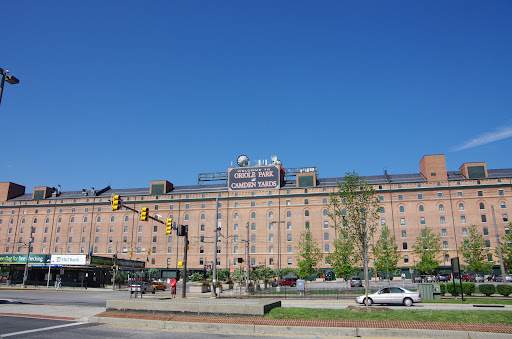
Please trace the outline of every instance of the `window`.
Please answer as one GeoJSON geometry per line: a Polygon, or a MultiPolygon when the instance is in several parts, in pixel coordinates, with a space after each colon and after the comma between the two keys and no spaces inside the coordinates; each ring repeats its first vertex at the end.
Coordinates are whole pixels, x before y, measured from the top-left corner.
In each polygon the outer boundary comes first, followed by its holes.
{"type": "Polygon", "coordinates": [[[483,202],[481,202],[479,203],[479,207],[481,210],[485,209],[485,206],[483,202]]]}
{"type": "Polygon", "coordinates": [[[158,229],[156,224],[155,226],[154,224],[154,227],[153,232],[157,232],[157,228],[158,229]]]}
{"type": "Polygon", "coordinates": [[[255,212],[251,212],[251,219],[255,219],[256,217],[256,216],[255,212]]]}
{"type": "Polygon", "coordinates": [[[305,216],[308,217],[309,217],[309,210],[305,210],[305,216]]]}
{"type": "Polygon", "coordinates": [[[403,248],[403,250],[407,250],[408,246],[407,247],[407,242],[403,242],[402,246],[403,248]]]}
{"type": "Polygon", "coordinates": [[[204,236],[200,236],[200,242],[203,243],[204,243],[204,236]]]}
{"type": "Polygon", "coordinates": [[[292,226],[291,222],[287,222],[287,230],[291,230],[292,226]]]}
{"type": "Polygon", "coordinates": [[[386,220],[385,219],[381,219],[381,224],[382,226],[386,225],[386,220]]]}
{"type": "Polygon", "coordinates": [[[420,193],[418,193],[418,200],[422,200],[422,194],[420,193]]]}
{"type": "Polygon", "coordinates": [[[189,209],[189,207],[190,207],[188,203],[186,204],[185,205],[185,209],[189,209]]]}
{"type": "Polygon", "coordinates": [[[256,225],[257,224],[253,223],[251,225],[251,231],[255,231],[256,229],[256,225]]]}
{"type": "Polygon", "coordinates": [[[424,212],[424,206],[423,205],[419,205],[419,212],[424,212]]]}
{"type": "Polygon", "coordinates": [[[272,201],[268,201],[268,206],[272,206],[273,202],[272,201]]]}
{"type": "Polygon", "coordinates": [[[291,200],[286,200],[286,205],[289,205],[287,206],[291,205],[291,200]]]}
{"type": "Polygon", "coordinates": [[[239,228],[238,224],[234,224],[234,231],[238,231],[238,226],[239,228]]]}
{"type": "Polygon", "coordinates": [[[287,265],[291,266],[292,264],[292,258],[287,258],[287,265]]]}
{"type": "Polygon", "coordinates": [[[329,227],[328,221],[324,221],[323,226],[324,224],[324,229],[330,228],[329,227]]]}
{"type": "Polygon", "coordinates": [[[328,212],[327,209],[324,209],[323,212],[323,216],[328,216],[328,212]]]}
{"type": "Polygon", "coordinates": [[[308,221],[309,222],[305,222],[305,228],[310,228],[310,222],[308,221]]]}
{"type": "MultiPolygon", "coordinates": [[[[205,220],[205,214],[201,214],[200,218],[201,220],[205,220]]],[[[236,212],[235,215],[236,219],[238,219],[238,215],[236,212]]]]}
{"type": "Polygon", "coordinates": [[[486,217],[486,215],[481,215],[481,219],[482,223],[486,223],[487,222],[486,217]]]}
{"type": "Polygon", "coordinates": [[[256,242],[256,237],[253,233],[253,235],[251,235],[251,242],[256,242]]]}
{"type": "Polygon", "coordinates": [[[403,195],[399,194],[401,195],[398,195],[398,199],[399,201],[403,201],[403,195]]]}
{"type": "Polygon", "coordinates": [[[404,206],[400,206],[399,208],[399,212],[402,213],[406,212],[405,211],[405,210],[404,206]]]}
{"type": "Polygon", "coordinates": [[[405,226],[406,225],[405,220],[405,218],[400,218],[400,222],[401,226],[405,226]]]}
{"type": "Polygon", "coordinates": [[[274,239],[273,234],[270,234],[269,236],[269,240],[267,241],[272,242],[273,242],[274,239]]]}
{"type": "Polygon", "coordinates": [[[292,241],[292,234],[287,234],[287,241],[292,241]]]}
{"type": "MultiPolygon", "coordinates": [[[[234,207],[239,207],[239,202],[235,202],[234,205],[234,207]]],[[[206,208],[203,206],[206,204],[202,204],[202,208],[206,208]]]]}
{"type": "Polygon", "coordinates": [[[273,246],[269,246],[269,253],[274,253],[274,247],[273,246]]]}
{"type": "Polygon", "coordinates": [[[379,197],[379,201],[382,201],[380,202],[384,201],[384,196],[380,195],[379,197]]]}
{"type": "Polygon", "coordinates": [[[462,197],[462,192],[458,191],[460,192],[457,192],[457,196],[460,197],[462,197]]]}
{"type": "Polygon", "coordinates": [[[438,192],[437,194],[437,198],[439,199],[442,199],[443,195],[442,192],[438,192]]]}
{"type": "Polygon", "coordinates": [[[239,215],[236,211],[234,214],[234,218],[236,221],[239,217],[239,215]]]}
{"type": "Polygon", "coordinates": [[[446,262],[450,262],[450,258],[449,254],[445,254],[444,257],[444,261],[446,262]]]}
{"type": "Polygon", "coordinates": [[[462,203],[459,204],[459,209],[460,211],[464,211],[464,204],[462,203]]]}
{"type": "Polygon", "coordinates": [[[385,208],[384,207],[380,207],[380,213],[383,214],[385,213],[385,208]]]}
{"type": "Polygon", "coordinates": [[[506,203],[505,202],[501,202],[500,205],[501,208],[504,209],[506,208],[506,203]]]}
{"type": "Polygon", "coordinates": [[[499,191],[499,195],[502,196],[504,195],[504,192],[501,188],[499,191]]]}
{"type": "Polygon", "coordinates": [[[202,245],[199,249],[199,253],[204,253],[204,248],[202,245]]]}
{"type": "Polygon", "coordinates": [[[189,215],[187,214],[186,213],[184,217],[185,221],[188,221],[189,219],[189,215]]]}
{"type": "Polygon", "coordinates": [[[507,214],[503,214],[502,217],[504,222],[508,222],[508,215],[507,214]]]}
{"type": "Polygon", "coordinates": [[[327,240],[325,241],[329,240],[329,233],[324,233],[324,240],[327,240]]]}
{"type": "Polygon", "coordinates": [[[445,237],[447,236],[447,230],[446,229],[442,229],[442,236],[445,237]]]}
{"type": "Polygon", "coordinates": [[[484,236],[488,236],[489,234],[488,228],[486,227],[484,227],[483,230],[483,234],[484,236]]]}
{"type": "Polygon", "coordinates": [[[509,227],[505,227],[505,233],[507,236],[510,232],[510,228],[509,227]]]}
{"type": "Polygon", "coordinates": [[[493,261],[492,254],[487,254],[487,259],[490,263],[491,262],[493,261]]]}
{"type": "Polygon", "coordinates": [[[443,241],[443,247],[444,249],[448,249],[448,242],[447,241],[443,241]]]}
{"type": "Polygon", "coordinates": [[[327,198],[323,198],[322,202],[323,204],[327,204],[327,198]]]}
{"type": "Polygon", "coordinates": [[[251,201],[251,207],[255,207],[255,202],[253,201],[251,201]]]}
{"type": "Polygon", "coordinates": [[[439,210],[440,212],[444,211],[444,205],[442,204],[439,205],[439,210]]]}
{"type": "Polygon", "coordinates": [[[200,231],[203,232],[205,231],[205,226],[206,225],[202,224],[200,226],[200,231]]]}
{"type": "Polygon", "coordinates": [[[406,238],[407,236],[407,234],[405,230],[402,230],[401,233],[402,238],[406,238]]]}
{"type": "Polygon", "coordinates": [[[142,226],[139,226],[138,229],[138,233],[142,233],[142,226]]]}
{"type": "Polygon", "coordinates": [[[420,217],[420,223],[421,225],[425,225],[426,221],[425,223],[425,218],[424,217],[420,217]]]}
{"type": "Polygon", "coordinates": [[[445,218],[446,217],[442,216],[440,218],[440,224],[444,225],[445,223],[445,218]]]}
{"type": "Polygon", "coordinates": [[[404,263],[408,263],[409,261],[409,259],[407,255],[405,255],[404,258],[404,263]]]}
{"type": "Polygon", "coordinates": [[[465,216],[461,216],[460,219],[461,217],[461,224],[466,224],[466,220],[465,216]]]}
{"type": "Polygon", "coordinates": [[[251,253],[255,253],[256,252],[255,247],[256,246],[251,246],[251,253]]]}
{"type": "Polygon", "coordinates": [[[128,226],[124,226],[124,233],[127,233],[128,231],[128,226]]]}
{"type": "Polygon", "coordinates": [[[289,245],[287,247],[287,253],[291,253],[292,251],[292,247],[293,246],[289,245]]]}
{"type": "Polygon", "coordinates": [[[329,252],[329,244],[326,244],[324,247],[324,252],[329,252]]]}
{"type": "Polygon", "coordinates": [[[483,191],[479,191],[478,190],[477,195],[481,197],[482,195],[483,197],[483,191]]]}
{"type": "Polygon", "coordinates": [[[308,199],[304,199],[304,203],[305,205],[309,204],[309,203],[308,199]]]}
{"type": "Polygon", "coordinates": [[[273,218],[273,211],[269,211],[268,216],[269,219],[273,218]]]}
{"type": "Polygon", "coordinates": [[[468,235],[467,230],[466,228],[462,228],[462,234],[463,236],[467,236],[468,235]]]}
{"type": "Polygon", "coordinates": [[[490,240],[485,240],[485,245],[488,249],[489,248],[491,247],[490,240]]]}

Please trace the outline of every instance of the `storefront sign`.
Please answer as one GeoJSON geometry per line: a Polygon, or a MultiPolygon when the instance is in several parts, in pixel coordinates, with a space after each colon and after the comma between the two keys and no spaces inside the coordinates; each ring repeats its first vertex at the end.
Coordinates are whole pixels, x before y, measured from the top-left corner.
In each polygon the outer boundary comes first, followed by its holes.
{"type": "Polygon", "coordinates": [[[269,189],[276,189],[280,187],[281,181],[281,172],[279,166],[271,165],[267,166],[258,166],[248,167],[228,168],[228,188],[233,191],[244,190],[269,189]]]}
{"type": "MultiPolygon", "coordinates": [[[[0,264],[25,264],[27,256],[25,255],[0,255],[0,264]]],[[[46,264],[48,260],[49,255],[39,254],[30,254],[29,259],[29,264],[46,264]]]]}
{"type": "Polygon", "coordinates": [[[54,265],[86,265],[86,255],[51,255],[51,264],[54,265]]]}

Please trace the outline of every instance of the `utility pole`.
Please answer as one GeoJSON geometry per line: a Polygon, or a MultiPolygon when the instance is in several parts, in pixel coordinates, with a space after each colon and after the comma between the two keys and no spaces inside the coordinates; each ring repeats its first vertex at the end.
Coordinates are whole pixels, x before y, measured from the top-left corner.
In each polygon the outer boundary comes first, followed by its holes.
{"type": "Polygon", "coordinates": [[[247,236],[246,245],[246,285],[246,289],[245,287],[246,292],[249,292],[249,273],[250,269],[249,254],[249,222],[247,222],[246,229],[246,238],[247,236]]]}
{"type": "Polygon", "coordinates": [[[188,239],[188,226],[182,225],[181,226],[180,226],[184,231],[184,242],[184,253],[183,274],[183,281],[182,298],[185,299],[186,297],[186,290],[187,270],[187,264],[188,244],[189,244],[188,239]]]}
{"type": "Polygon", "coordinates": [[[216,198],[215,223],[214,221],[214,248],[212,268],[213,268],[213,284],[211,293],[213,297],[217,298],[216,288],[217,284],[217,271],[216,267],[217,263],[217,257],[218,235],[218,198],[216,198]]]}
{"type": "Polygon", "coordinates": [[[116,249],[114,258],[113,263],[113,282],[112,289],[115,290],[116,277],[117,271],[117,266],[118,248],[118,241],[116,241],[116,249]]]}
{"type": "Polygon", "coordinates": [[[28,279],[28,272],[29,258],[31,250],[32,235],[35,228],[31,227],[30,230],[29,238],[27,246],[27,253],[25,266],[23,280],[22,286],[25,288],[27,287],[26,283],[28,279]]]}

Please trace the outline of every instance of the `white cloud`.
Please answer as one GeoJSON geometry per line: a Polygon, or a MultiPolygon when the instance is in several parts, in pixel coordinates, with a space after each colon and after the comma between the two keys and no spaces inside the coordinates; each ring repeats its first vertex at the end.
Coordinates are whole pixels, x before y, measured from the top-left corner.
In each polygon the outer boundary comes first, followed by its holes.
{"type": "Polygon", "coordinates": [[[476,147],[507,138],[512,137],[512,126],[500,128],[493,132],[488,132],[476,137],[453,149],[454,151],[458,151],[476,147]]]}

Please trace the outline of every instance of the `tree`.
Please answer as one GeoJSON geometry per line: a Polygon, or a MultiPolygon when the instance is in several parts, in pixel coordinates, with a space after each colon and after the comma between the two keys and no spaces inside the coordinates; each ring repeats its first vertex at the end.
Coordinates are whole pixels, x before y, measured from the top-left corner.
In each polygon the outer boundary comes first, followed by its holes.
{"type": "Polygon", "coordinates": [[[306,228],[302,233],[301,231],[300,239],[296,248],[298,253],[297,259],[298,263],[298,271],[297,273],[300,278],[306,278],[312,274],[316,272],[316,268],[318,264],[323,257],[321,250],[315,240],[311,233],[310,228],[306,228]]]}
{"type": "Polygon", "coordinates": [[[355,250],[355,259],[362,262],[364,270],[366,300],[368,300],[369,283],[368,266],[368,249],[378,225],[380,207],[379,200],[373,187],[369,184],[355,172],[349,173],[344,176],[344,182],[338,183],[338,191],[330,195],[330,201],[328,205],[328,209],[336,220],[342,220],[341,224],[335,222],[335,226],[340,234],[342,229],[346,230],[348,237],[352,240],[355,250]]]}
{"type": "Polygon", "coordinates": [[[392,237],[388,226],[384,225],[381,229],[380,237],[372,248],[373,253],[375,258],[375,270],[377,273],[382,272],[387,272],[386,276],[389,280],[389,272],[399,272],[398,262],[400,259],[400,253],[397,246],[396,241],[396,237],[393,235],[392,237]]]}
{"type": "Polygon", "coordinates": [[[347,231],[342,229],[338,237],[334,242],[334,252],[330,253],[327,258],[332,268],[334,273],[338,276],[344,277],[348,284],[348,277],[353,275],[355,271],[355,266],[357,263],[355,259],[354,252],[354,245],[348,236],[347,231]]]}
{"type": "MultiPolygon", "coordinates": [[[[509,272],[512,270],[512,233],[509,233],[502,237],[502,239],[500,243],[501,245],[501,249],[503,261],[504,266],[506,271],[509,272]]],[[[495,255],[499,258],[498,250],[496,247],[495,255]]],[[[512,222],[509,222],[509,229],[512,228],[512,222]]]]}
{"type": "Polygon", "coordinates": [[[439,257],[441,254],[441,238],[439,234],[435,234],[432,228],[426,227],[422,230],[422,234],[416,238],[416,242],[413,246],[413,252],[415,256],[419,259],[419,262],[414,265],[414,269],[422,273],[427,274],[434,274],[436,269],[440,265],[441,261],[439,257]]]}
{"type": "Polygon", "coordinates": [[[486,246],[486,243],[483,235],[478,230],[476,225],[471,225],[468,230],[469,236],[465,238],[462,242],[459,252],[463,258],[467,266],[468,271],[482,274],[489,273],[492,269],[492,263],[488,261],[487,255],[489,252],[486,246]]]}

